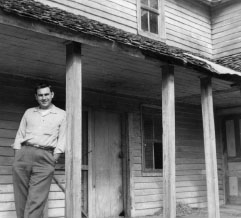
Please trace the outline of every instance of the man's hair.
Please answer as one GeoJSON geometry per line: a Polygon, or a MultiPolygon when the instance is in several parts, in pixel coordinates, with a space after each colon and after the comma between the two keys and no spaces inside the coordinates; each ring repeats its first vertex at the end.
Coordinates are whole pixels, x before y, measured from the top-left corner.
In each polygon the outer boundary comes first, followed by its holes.
{"type": "Polygon", "coordinates": [[[52,86],[47,83],[48,82],[43,82],[38,84],[37,84],[35,88],[35,94],[37,94],[37,90],[44,88],[49,88],[52,93],[53,91],[52,86]]]}

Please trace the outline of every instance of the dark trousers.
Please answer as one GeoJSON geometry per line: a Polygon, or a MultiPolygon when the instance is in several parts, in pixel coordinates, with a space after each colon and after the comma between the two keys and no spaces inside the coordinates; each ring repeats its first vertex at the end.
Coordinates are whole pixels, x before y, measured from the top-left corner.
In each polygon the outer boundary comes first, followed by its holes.
{"type": "Polygon", "coordinates": [[[27,146],[23,146],[17,153],[14,160],[13,167],[13,179],[15,202],[16,210],[18,218],[24,218],[24,214],[26,213],[28,218],[41,218],[43,214],[44,207],[47,200],[54,171],[55,167],[55,162],[52,153],[48,151],[41,149],[27,146]],[[26,212],[24,211],[27,207],[26,212]]]}

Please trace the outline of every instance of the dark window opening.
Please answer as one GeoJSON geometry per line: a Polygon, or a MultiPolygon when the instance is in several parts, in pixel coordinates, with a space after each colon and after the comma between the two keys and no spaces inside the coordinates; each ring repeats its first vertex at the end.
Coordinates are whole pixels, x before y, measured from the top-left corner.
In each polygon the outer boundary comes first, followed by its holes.
{"type": "Polygon", "coordinates": [[[149,171],[163,170],[163,159],[162,138],[162,120],[161,109],[157,108],[153,108],[146,106],[142,106],[142,128],[143,150],[143,156],[144,164],[143,162],[144,170],[149,171]]]}
{"type": "Polygon", "coordinates": [[[162,143],[154,143],[154,153],[155,165],[155,169],[163,169],[163,164],[162,149],[162,143]]]}

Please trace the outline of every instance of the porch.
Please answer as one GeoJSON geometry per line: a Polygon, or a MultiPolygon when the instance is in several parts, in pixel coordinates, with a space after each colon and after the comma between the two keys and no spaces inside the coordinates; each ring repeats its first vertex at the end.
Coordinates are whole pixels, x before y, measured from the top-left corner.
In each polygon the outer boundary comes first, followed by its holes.
{"type": "MultiPolygon", "coordinates": [[[[13,158],[13,152],[9,146],[12,142],[21,116],[25,109],[35,105],[32,89],[35,83],[42,80],[47,80],[55,86],[56,97],[55,101],[57,106],[65,108],[66,101],[68,113],[75,116],[71,121],[71,127],[74,134],[74,141],[69,142],[66,164],[59,165],[55,176],[61,184],[65,187],[65,165],[68,184],[74,185],[70,191],[76,199],[67,199],[66,204],[74,203],[74,208],[77,212],[81,210],[92,218],[100,214],[103,203],[110,203],[115,200],[116,216],[134,217],[147,216],[161,216],[160,211],[166,199],[164,192],[163,184],[173,186],[171,193],[176,193],[178,201],[183,202],[194,208],[204,208],[208,206],[206,176],[210,177],[205,170],[205,162],[201,100],[200,78],[210,77],[207,70],[197,67],[200,71],[185,66],[177,62],[167,63],[168,58],[150,56],[130,47],[116,47],[103,40],[81,38],[78,34],[69,36],[69,31],[63,31],[63,35],[55,33],[47,24],[34,23],[26,19],[19,18],[17,22],[13,17],[6,14],[1,14],[2,18],[0,26],[0,92],[1,97],[0,108],[1,129],[0,133],[1,145],[0,167],[1,171],[0,208],[0,217],[9,218],[15,217],[11,175],[11,165],[13,158]],[[166,109],[167,117],[176,117],[176,126],[164,126],[165,132],[167,127],[176,137],[176,143],[169,138],[174,147],[170,155],[177,155],[168,157],[172,162],[171,176],[175,176],[173,180],[164,181],[165,177],[161,171],[155,172],[143,170],[142,114],[141,107],[147,105],[159,110],[167,105],[163,100],[168,100],[168,93],[163,96],[163,75],[170,75],[174,75],[176,109],[173,115],[174,102],[166,109]],[[112,172],[109,166],[115,166],[114,171],[119,173],[106,184],[101,170],[98,166],[109,168],[108,175],[112,172]],[[112,190],[117,192],[115,199],[103,198],[111,182],[118,186],[112,190]],[[100,149],[113,149],[113,161],[120,158],[122,162],[105,162],[107,155],[100,149]],[[102,186],[104,190],[97,190],[98,181],[102,186]],[[114,150],[113,145],[118,145],[121,150],[114,150]],[[82,114],[82,106],[86,114],[82,114]],[[73,40],[80,43],[72,43],[73,40]],[[83,133],[83,129],[88,131],[83,133]]],[[[241,105],[240,90],[236,83],[240,81],[238,77],[232,76],[223,77],[219,75],[212,74],[212,84],[203,80],[201,88],[213,90],[215,114],[230,114],[228,107],[234,109],[241,105]]],[[[221,204],[225,204],[228,198],[225,184],[226,180],[225,170],[226,166],[224,159],[221,125],[217,125],[216,132],[217,147],[212,145],[215,152],[211,152],[211,157],[217,161],[217,167],[215,173],[219,176],[215,182],[211,182],[219,191],[217,198],[221,204]]],[[[65,203],[65,197],[61,189],[53,181],[48,208],[49,217],[64,217],[65,203]]],[[[170,84],[167,76],[166,84],[170,84]]],[[[173,92],[170,100],[174,100],[173,92]]],[[[216,122],[221,124],[217,116],[216,122]]],[[[67,205],[69,210],[73,205],[67,205]]],[[[73,210],[66,213],[72,214],[73,210]]],[[[159,135],[163,135],[160,129],[159,135]]],[[[212,197],[217,193],[211,193],[212,197]]],[[[172,205],[174,201],[170,200],[172,205]]]]}

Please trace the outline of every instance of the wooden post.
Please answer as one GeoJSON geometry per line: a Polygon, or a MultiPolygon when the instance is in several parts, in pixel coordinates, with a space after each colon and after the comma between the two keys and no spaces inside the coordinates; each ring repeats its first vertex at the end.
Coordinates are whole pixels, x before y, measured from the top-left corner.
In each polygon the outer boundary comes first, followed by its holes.
{"type": "Polygon", "coordinates": [[[175,103],[174,80],[174,66],[167,66],[162,67],[162,112],[163,134],[163,195],[164,193],[163,202],[163,217],[168,218],[176,218],[176,201],[175,178],[175,103]]]}
{"type": "Polygon", "coordinates": [[[208,218],[220,218],[219,201],[218,185],[217,164],[216,150],[215,129],[214,121],[213,104],[211,78],[201,78],[201,97],[202,109],[203,123],[204,143],[205,151],[206,173],[207,187],[208,207],[208,218]]]}
{"type": "Polygon", "coordinates": [[[65,158],[66,182],[65,217],[72,218],[77,218],[81,217],[81,180],[82,146],[82,72],[81,49],[81,45],[77,43],[72,43],[67,45],[66,50],[66,101],[67,123],[66,155],[65,158]]]}

